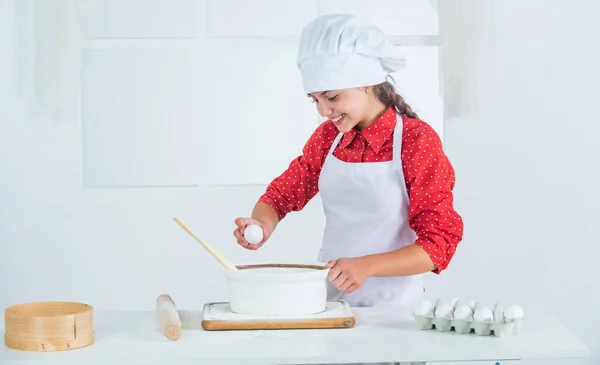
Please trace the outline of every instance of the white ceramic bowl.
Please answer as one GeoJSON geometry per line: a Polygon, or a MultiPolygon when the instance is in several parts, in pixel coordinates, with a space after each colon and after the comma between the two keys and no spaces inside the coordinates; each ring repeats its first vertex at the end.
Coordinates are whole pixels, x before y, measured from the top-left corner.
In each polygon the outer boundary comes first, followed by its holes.
{"type": "Polygon", "coordinates": [[[314,314],[325,310],[327,302],[327,275],[330,270],[321,265],[287,264],[258,264],[254,265],[238,265],[238,271],[225,270],[229,285],[230,307],[231,311],[239,314],[269,316],[282,316],[295,317],[314,314]]]}

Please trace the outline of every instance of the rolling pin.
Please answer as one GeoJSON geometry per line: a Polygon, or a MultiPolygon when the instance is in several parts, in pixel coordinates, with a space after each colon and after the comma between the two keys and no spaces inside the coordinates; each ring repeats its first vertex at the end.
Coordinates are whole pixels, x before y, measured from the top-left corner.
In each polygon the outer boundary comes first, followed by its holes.
{"type": "Polygon", "coordinates": [[[156,301],[156,316],[162,332],[169,340],[175,340],[180,337],[182,325],[181,326],[181,321],[174,302],[170,296],[166,294],[160,294],[156,301]]]}

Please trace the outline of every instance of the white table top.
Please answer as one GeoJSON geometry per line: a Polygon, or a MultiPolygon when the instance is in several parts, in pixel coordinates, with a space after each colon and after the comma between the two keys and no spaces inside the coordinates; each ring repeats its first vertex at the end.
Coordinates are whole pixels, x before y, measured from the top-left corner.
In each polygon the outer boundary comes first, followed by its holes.
{"type": "Polygon", "coordinates": [[[124,312],[109,312],[95,311],[96,342],[90,347],[67,351],[42,353],[26,352],[0,347],[0,365],[17,364],[140,364],[223,364],[227,365],[308,364],[373,362],[449,361],[532,359],[561,359],[590,357],[589,350],[568,330],[552,317],[545,316],[541,310],[526,308],[526,317],[520,334],[507,338],[499,338],[492,336],[481,337],[474,334],[463,335],[452,332],[439,333],[434,330],[418,330],[408,309],[400,310],[393,308],[351,308],[357,320],[355,327],[348,329],[224,331],[204,331],[201,326],[202,311],[179,311],[184,328],[181,337],[176,341],[167,340],[159,330],[154,311],[124,312]]]}

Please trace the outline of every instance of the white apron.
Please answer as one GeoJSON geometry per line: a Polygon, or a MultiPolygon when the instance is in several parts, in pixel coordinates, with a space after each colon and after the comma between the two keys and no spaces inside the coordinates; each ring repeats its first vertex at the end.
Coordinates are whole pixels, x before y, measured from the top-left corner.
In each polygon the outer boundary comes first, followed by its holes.
{"type": "MultiPolygon", "coordinates": [[[[409,199],[402,168],[401,155],[403,121],[398,114],[393,139],[393,157],[391,161],[354,163],[343,162],[332,155],[343,135],[339,132],[326,158],[320,176],[319,185],[326,221],[322,247],[319,256],[320,261],[325,262],[345,257],[355,257],[375,253],[389,252],[414,243],[417,237],[415,232],[410,228],[408,218],[409,199]]],[[[358,290],[348,294],[339,292],[330,282],[328,288],[328,301],[345,300],[352,306],[403,306],[414,307],[424,296],[423,279],[422,274],[409,276],[395,277],[369,278],[358,290]]],[[[441,362],[440,364],[463,364],[458,362],[441,362]]]]}
{"type": "MultiPolygon", "coordinates": [[[[355,257],[374,253],[389,252],[414,243],[417,237],[408,222],[408,199],[400,155],[402,148],[402,117],[398,114],[394,134],[393,156],[391,161],[354,163],[341,161],[332,154],[344,134],[338,133],[325,160],[319,180],[319,189],[325,213],[325,229],[319,261],[325,262],[345,257],[355,257]]],[[[344,300],[354,307],[370,307],[392,305],[414,307],[423,297],[423,274],[399,277],[370,278],[357,290],[348,294],[340,292],[329,282],[327,296],[329,301],[344,300]]],[[[439,364],[462,364],[462,362],[441,362],[439,364]]],[[[421,362],[412,364],[426,364],[421,362]]]]}
{"type": "MultiPolygon", "coordinates": [[[[354,257],[376,253],[390,252],[414,243],[417,237],[409,225],[408,216],[409,200],[402,168],[401,150],[403,123],[399,114],[393,136],[393,157],[391,161],[351,163],[340,161],[332,154],[344,134],[338,134],[326,158],[320,174],[319,185],[326,221],[322,246],[319,258],[322,262],[347,257],[354,257]]],[[[330,284],[328,288],[328,301],[346,300],[351,306],[374,306],[399,305],[413,307],[423,296],[423,283],[422,274],[409,276],[368,278],[362,286],[352,293],[342,293],[330,284]]]]}
{"type": "MultiPolygon", "coordinates": [[[[398,114],[393,139],[393,156],[392,161],[351,163],[341,161],[332,154],[344,134],[338,133],[326,158],[319,179],[319,188],[326,220],[322,247],[318,259],[323,262],[346,257],[356,257],[369,254],[389,252],[414,243],[417,235],[409,226],[408,217],[409,200],[401,163],[401,150],[403,123],[401,118],[398,114]]],[[[421,274],[412,276],[394,277],[368,278],[360,288],[349,294],[338,291],[332,284],[328,282],[328,301],[346,300],[353,307],[365,307],[393,305],[414,306],[423,296],[423,282],[421,274]]]]}

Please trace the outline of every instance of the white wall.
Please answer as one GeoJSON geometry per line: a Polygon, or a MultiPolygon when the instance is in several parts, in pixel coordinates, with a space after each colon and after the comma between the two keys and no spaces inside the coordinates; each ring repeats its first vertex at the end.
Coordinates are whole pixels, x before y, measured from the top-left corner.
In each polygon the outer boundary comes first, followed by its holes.
{"type": "Polygon", "coordinates": [[[600,111],[597,107],[600,81],[598,42],[600,4],[591,1],[501,0],[495,2],[495,48],[494,83],[483,89],[494,98],[480,106],[480,112],[463,118],[445,120],[446,149],[457,171],[456,206],[465,219],[465,237],[448,272],[437,278],[429,277],[431,295],[479,296],[483,300],[543,305],[559,317],[591,350],[593,358],[568,364],[596,364],[600,362],[600,341],[594,325],[600,323],[600,295],[597,284],[596,258],[600,255],[600,247],[597,233],[600,175],[598,167],[600,123],[600,111]]]}
{"type": "Polygon", "coordinates": [[[318,196],[300,214],[289,215],[265,248],[253,253],[238,246],[232,234],[235,217],[249,215],[265,184],[281,172],[298,153],[321,119],[302,90],[300,74],[295,65],[296,45],[302,26],[318,14],[352,11],[380,24],[407,53],[409,73],[397,76],[407,99],[443,134],[438,85],[436,44],[419,45],[414,36],[436,36],[438,19],[428,0],[419,2],[378,0],[378,9],[366,8],[363,3],[331,0],[257,1],[152,0],[56,2],[35,2],[31,0],[2,1],[2,48],[7,51],[0,71],[10,82],[0,83],[3,99],[0,129],[1,168],[0,203],[2,259],[0,267],[0,306],[43,300],[74,300],[87,302],[99,309],[153,308],[156,296],[163,292],[171,294],[180,308],[200,308],[204,302],[227,300],[226,284],[216,261],[171,219],[178,217],[235,263],[271,261],[313,261],[318,256],[323,220],[318,196]],[[392,11],[418,16],[419,22],[397,23],[386,17],[392,11]],[[74,93],[53,93],[66,84],[78,86],[74,93]],[[274,15],[293,10],[296,21],[274,15]],[[63,14],[54,21],[52,17],[35,18],[36,14],[63,14]],[[80,102],[75,105],[68,102],[74,95],[80,102]],[[80,44],[73,34],[83,35],[80,44]],[[36,55],[44,55],[43,63],[36,55]]]}
{"type": "MultiPolygon", "coordinates": [[[[89,303],[100,309],[150,309],[159,293],[170,293],[181,308],[199,308],[206,301],[226,300],[226,286],[217,263],[170,219],[176,215],[235,262],[274,260],[314,260],[321,235],[322,215],[318,197],[301,213],[288,216],[268,245],[256,253],[237,248],[232,236],[234,217],[248,214],[264,187],[264,178],[280,168],[286,154],[257,176],[246,175],[238,186],[228,173],[216,179],[214,174],[228,170],[207,164],[206,122],[232,123],[233,119],[217,120],[219,115],[205,88],[194,89],[195,84],[180,80],[195,94],[176,97],[149,82],[138,93],[128,90],[137,108],[126,105],[84,103],[81,120],[56,120],[40,108],[27,109],[14,102],[17,79],[8,67],[16,68],[16,36],[9,13],[0,11],[0,36],[9,57],[1,59],[0,76],[12,80],[13,89],[0,81],[0,172],[0,306],[39,300],[75,300],[89,303]],[[176,141],[149,131],[149,125],[178,133],[176,141]],[[174,103],[156,109],[156,94],[174,103]],[[122,126],[130,139],[120,139],[124,134],[101,133],[122,126]],[[99,153],[121,168],[112,170],[103,165],[99,153]],[[126,169],[125,156],[136,159],[133,171],[126,169]],[[108,141],[121,143],[116,148],[106,149],[108,141]],[[163,148],[149,148],[163,142],[163,148]]],[[[596,68],[600,57],[590,48],[600,30],[594,18],[600,7],[586,1],[527,0],[495,1],[495,76],[485,91],[494,97],[469,116],[447,120],[440,130],[457,171],[456,206],[465,219],[465,237],[449,270],[440,276],[427,275],[430,296],[449,295],[482,300],[527,304],[541,303],[559,316],[592,350],[594,358],[577,364],[592,364],[600,361],[598,337],[591,330],[600,319],[593,311],[600,303],[593,281],[594,261],[599,253],[594,227],[599,198],[595,140],[600,114],[594,107],[600,78],[596,68]]],[[[171,82],[172,64],[187,68],[198,79],[208,69],[182,65],[168,56],[216,45],[226,54],[260,42],[256,39],[219,39],[237,28],[204,25],[202,16],[188,18],[176,28],[132,27],[125,16],[104,11],[112,22],[97,20],[88,29],[83,65],[90,68],[88,100],[106,101],[112,91],[127,86],[125,75],[140,82],[164,65],[156,80],[171,82]],[[141,50],[160,53],[153,66],[131,67],[117,81],[104,79],[125,63],[117,63],[119,52],[130,55],[141,50]],[[85,56],[108,51],[108,58],[91,60],[85,56]],[[150,34],[151,40],[117,39],[140,36],[150,34]],[[119,33],[108,25],[121,24],[119,33]],[[205,29],[215,31],[208,40],[205,29]]],[[[293,60],[293,37],[301,23],[288,23],[274,27],[282,32],[271,36],[282,62],[277,71],[294,83],[295,66],[283,64],[293,60]]],[[[249,123],[274,123],[267,103],[254,115],[252,104],[263,100],[246,93],[227,97],[251,116],[249,123]]],[[[298,108],[302,114],[287,126],[273,124],[280,132],[291,131],[311,112],[298,88],[298,108]]],[[[301,2],[294,3],[308,16],[345,2],[301,2]]],[[[306,123],[285,152],[291,156],[311,129],[306,123]]],[[[198,15],[210,8],[202,2],[180,1],[181,6],[198,6],[198,15]]],[[[380,16],[391,12],[384,6],[378,16],[387,27],[402,24],[380,16]]],[[[270,28],[257,28],[262,22],[255,23],[258,34],[243,34],[263,39],[270,28]]],[[[199,52],[199,66],[214,60],[199,52]]],[[[3,2],[3,7],[16,7],[12,2],[3,2]]],[[[278,2],[259,1],[265,7],[278,2]]],[[[234,155],[229,164],[241,163],[234,155]]]]}

